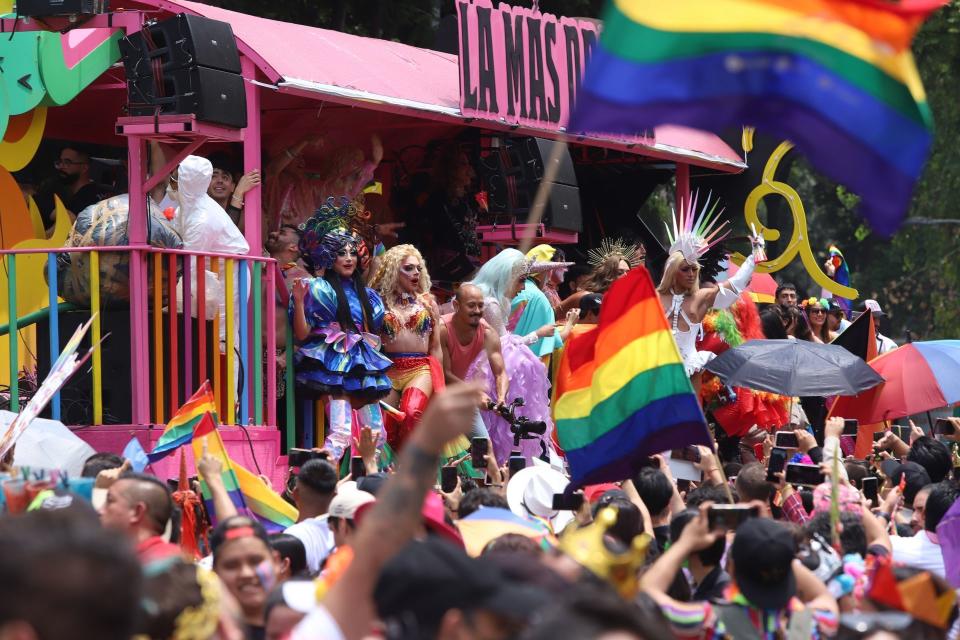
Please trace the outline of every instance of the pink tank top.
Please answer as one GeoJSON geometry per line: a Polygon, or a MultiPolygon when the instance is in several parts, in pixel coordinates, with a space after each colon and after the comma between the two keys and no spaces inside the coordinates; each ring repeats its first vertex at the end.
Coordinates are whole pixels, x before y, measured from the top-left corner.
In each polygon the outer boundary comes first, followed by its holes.
{"type": "Polygon", "coordinates": [[[462,345],[457,338],[455,331],[451,326],[453,314],[449,313],[441,317],[447,329],[447,345],[450,356],[452,372],[460,379],[464,379],[470,365],[484,347],[484,328],[485,324],[482,320],[471,342],[466,345],[462,345]]]}

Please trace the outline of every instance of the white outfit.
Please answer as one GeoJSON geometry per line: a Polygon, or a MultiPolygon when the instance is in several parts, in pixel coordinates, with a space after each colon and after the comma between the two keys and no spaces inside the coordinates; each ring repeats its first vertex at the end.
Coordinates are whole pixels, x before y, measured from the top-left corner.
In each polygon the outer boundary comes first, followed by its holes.
{"type": "Polygon", "coordinates": [[[345,636],[337,623],[326,608],[320,605],[310,613],[294,627],[289,637],[293,640],[321,639],[326,640],[344,640],[345,636]]]}
{"type": "Polygon", "coordinates": [[[716,354],[706,351],[696,351],[696,341],[703,335],[702,323],[692,323],[681,306],[687,296],[674,294],[670,308],[667,312],[667,318],[671,320],[672,333],[683,361],[687,376],[692,376],[702,370],[708,362],[715,358],[716,354]],[[681,317],[688,327],[686,331],[679,329],[679,322],[681,317]]]}
{"type": "Polygon", "coordinates": [[[318,575],[323,562],[333,550],[335,546],[333,534],[328,525],[328,514],[304,520],[287,528],[284,532],[297,538],[303,543],[306,553],[307,566],[311,576],[318,575]]]}
{"type": "Polygon", "coordinates": [[[911,537],[905,537],[891,536],[892,558],[895,562],[930,571],[945,579],[945,569],[940,544],[929,539],[928,532],[924,530],[911,537]]]}

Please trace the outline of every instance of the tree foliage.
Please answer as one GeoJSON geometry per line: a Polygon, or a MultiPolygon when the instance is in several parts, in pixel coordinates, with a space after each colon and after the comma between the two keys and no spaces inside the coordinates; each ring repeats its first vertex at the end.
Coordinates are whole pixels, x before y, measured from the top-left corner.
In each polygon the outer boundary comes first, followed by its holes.
{"type": "MultiPolygon", "coordinates": [[[[858,197],[817,173],[800,158],[791,167],[788,182],[798,191],[807,211],[811,244],[824,259],[828,245],[834,242],[842,249],[851,267],[853,282],[864,298],[877,298],[890,316],[883,326],[885,332],[899,338],[907,328],[923,339],[960,336],[960,224],[906,224],[890,241],[873,236],[857,212],[858,197]]],[[[934,149],[911,206],[910,219],[960,219],[960,122],[960,0],[952,0],[921,29],[913,46],[936,124],[934,149]]],[[[442,19],[455,13],[453,0],[285,0],[209,0],[213,4],[260,16],[428,47],[433,45],[442,19]]],[[[539,10],[557,15],[600,17],[603,0],[540,0],[539,10]]],[[[798,260],[777,276],[796,282],[811,295],[819,294],[798,260]]],[[[659,213],[668,210],[668,195],[662,189],[647,208],[659,213]]],[[[513,5],[532,6],[532,1],[513,0],[513,5]]],[[[790,227],[779,227],[788,236],[790,227]]]]}

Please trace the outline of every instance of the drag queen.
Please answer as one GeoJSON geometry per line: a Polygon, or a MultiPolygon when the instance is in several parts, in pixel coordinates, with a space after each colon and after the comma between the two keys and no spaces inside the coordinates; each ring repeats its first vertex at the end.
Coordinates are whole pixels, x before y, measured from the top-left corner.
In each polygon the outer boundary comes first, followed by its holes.
{"type": "MultiPolygon", "coordinates": [[[[524,405],[516,410],[516,416],[525,416],[533,420],[546,422],[547,432],[538,438],[521,441],[521,451],[528,461],[541,453],[541,441],[548,447],[553,426],[549,406],[549,384],[545,365],[528,347],[543,337],[553,335],[555,328],[552,322],[524,336],[513,334],[506,329],[512,299],[522,290],[531,264],[520,251],[511,248],[502,251],[482,266],[470,284],[477,286],[484,294],[483,318],[499,335],[506,370],[510,380],[507,401],[520,397],[524,398],[524,405]]],[[[508,422],[492,411],[482,411],[482,417],[489,433],[497,460],[501,465],[508,459],[513,448],[513,436],[508,422]]],[[[495,383],[485,352],[468,369],[467,378],[485,381],[487,395],[497,397],[495,383]]]]}
{"type": "Polygon", "coordinates": [[[441,347],[436,329],[439,318],[439,310],[430,292],[431,280],[424,260],[417,248],[409,244],[402,244],[392,248],[380,257],[377,271],[370,283],[383,300],[385,311],[381,334],[384,352],[394,363],[387,372],[392,386],[386,400],[389,405],[399,407],[404,416],[397,425],[392,419],[387,421],[387,441],[395,451],[399,449],[420,419],[433,392],[442,389],[444,384],[441,347]]]}
{"type": "Polygon", "coordinates": [[[373,289],[365,287],[360,270],[359,246],[362,241],[350,228],[357,211],[347,198],[336,201],[332,197],[302,225],[299,246],[305,265],[316,277],[295,282],[289,308],[295,336],[300,343],[296,358],[296,379],[299,386],[315,396],[329,396],[329,430],[324,446],[339,460],[351,443],[351,408],[357,411],[360,424],[371,427],[376,435],[383,431],[383,420],[378,401],[389,393],[392,387],[386,372],[392,363],[381,351],[380,337],[385,311],[381,298],[373,289]]]}
{"type": "MultiPolygon", "coordinates": [[[[662,279],[657,289],[687,374],[692,380],[695,389],[699,394],[701,373],[708,362],[716,356],[713,352],[696,350],[696,342],[703,334],[702,322],[708,311],[716,305],[719,296],[730,297],[734,300],[748,287],[755,267],[754,255],[747,258],[735,276],[715,287],[700,287],[701,259],[728,236],[729,231],[724,232],[727,221],[718,224],[721,211],[716,213],[717,201],[711,206],[709,196],[699,215],[695,215],[697,200],[695,195],[686,208],[681,204],[679,217],[675,215],[672,228],[667,228],[670,245],[662,279]]],[[[762,239],[758,237],[750,239],[755,247],[762,247],[762,239]]]]}

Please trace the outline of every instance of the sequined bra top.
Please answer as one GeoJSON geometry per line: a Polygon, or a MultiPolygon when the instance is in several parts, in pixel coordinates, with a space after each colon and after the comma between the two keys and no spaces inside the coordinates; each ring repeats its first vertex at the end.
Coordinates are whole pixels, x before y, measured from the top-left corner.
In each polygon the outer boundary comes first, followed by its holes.
{"type": "Polygon", "coordinates": [[[425,337],[434,329],[433,317],[429,308],[417,299],[406,299],[404,306],[399,308],[387,308],[385,313],[382,332],[386,341],[395,341],[400,333],[405,330],[409,331],[420,337],[425,337]]]}

